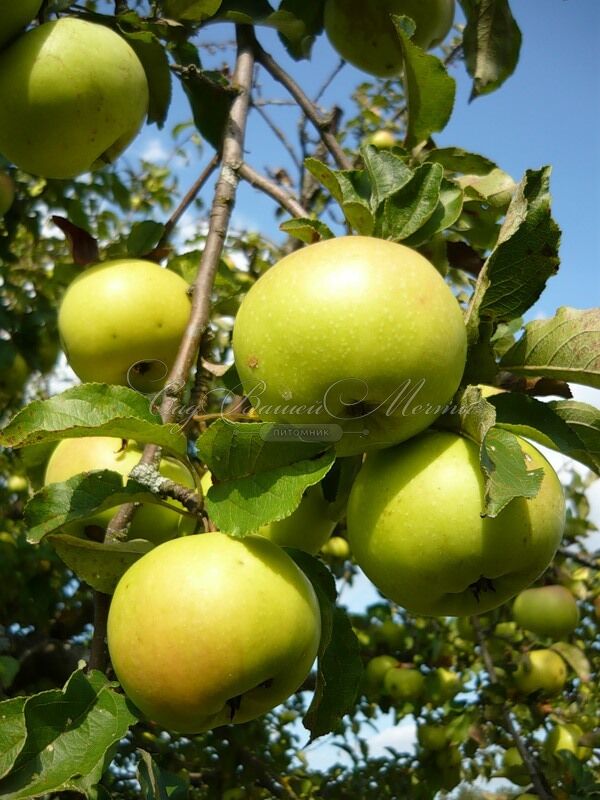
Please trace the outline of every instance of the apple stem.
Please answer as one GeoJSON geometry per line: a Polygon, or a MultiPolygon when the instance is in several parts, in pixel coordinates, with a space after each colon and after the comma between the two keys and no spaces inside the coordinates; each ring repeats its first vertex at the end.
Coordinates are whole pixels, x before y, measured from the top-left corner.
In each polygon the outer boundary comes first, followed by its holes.
{"type": "MultiPolygon", "coordinates": [[[[521,735],[509,710],[503,705],[502,714],[505,728],[512,738],[525,766],[529,773],[535,791],[542,800],[553,800],[554,796],[534,756],[529,750],[525,741],[521,735]]],[[[480,622],[477,616],[472,616],[470,620],[476,633],[477,640],[490,683],[498,685],[500,683],[480,622]]]]}

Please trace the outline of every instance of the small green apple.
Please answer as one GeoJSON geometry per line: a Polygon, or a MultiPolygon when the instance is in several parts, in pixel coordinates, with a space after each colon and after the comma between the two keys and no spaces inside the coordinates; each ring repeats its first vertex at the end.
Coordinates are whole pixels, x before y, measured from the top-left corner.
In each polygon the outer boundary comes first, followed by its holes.
{"type": "Polygon", "coordinates": [[[30,372],[28,364],[20,353],[16,352],[10,366],[0,370],[0,397],[13,397],[20,394],[29,376],[30,372]]]}
{"type": "Polygon", "coordinates": [[[351,455],[369,449],[386,447],[415,435],[433,423],[452,398],[460,382],[465,365],[466,339],[463,317],[455,297],[433,265],[415,251],[397,243],[365,236],[345,236],[309,245],[285,257],[254,284],[241,304],[233,332],[234,359],[246,394],[263,421],[293,424],[318,424],[336,443],[338,455],[351,455]]]}
{"type": "Polygon", "coordinates": [[[133,259],[122,259],[99,264],[85,270],[68,287],[59,310],[58,323],[61,342],[69,364],[82,381],[127,385],[141,392],[159,392],[173,364],[189,319],[191,308],[188,284],[179,275],[152,262],[133,259]]]}
{"type": "Polygon", "coordinates": [[[451,432],[428,432],[397,447],[368,454],[350,494],[347,517],[349,542],[356,562],[384,595],[413,613],[425,615],[454,616],[477,614],[499,606],[535,580],[549,564],[561,540],[565,521],[565,502],[562,487],[552,467],[536,449],[523,439],[519,439],[529,469],[543,468],[544,476],[538,495],[532,499],[516,498],[494,518],[481,518],[485,491],[477,444],[451,432]]]}
{"type": "Polygon", "coordinates": [[[399,662],[393,657],[389,655],[381,655],[370,659],[366,666],[364,673],[364,683],[369,693],[379,693],[383,688],[385,676],[389,670],[398,666],[399,662]]]}
{"type": "Polygon", "coordinates": [[[567,751],[571,753],[580,760],[585,760],[592,755],[592,749],[578,744],[583,734],[582,729],[575,723],[557,724],[549,733],[544,744],[544,749],[546,756],[550,759],[559,757],[561,751],[567,751]]]}
{"type": "Polygon", "coordinates": [[[518,800],[539,800],[539,797],[530,793],[525,793],[520,795],[515,799],[518,800]]]}
{"type": "Polygon", "coordinates": [[[436,669],[427,676],[426,683],[426,694],[427,700],[435,706],[442,705],[453,698],[461,690],[461,683],[460,676],[454,672],[445,668],[441,667],[436,669]]]}
{"type": "Polygon", "coordinates": [[[15,493],[21,493],[26,492],[29,486],[29,481],[25,476],[19,475],[11,475],[7,482],[7,487],[8,491],[15,493]]]}
{"type": "Polygon", "coordinates": [[[262,537],[250,536],[238,541],[218,532],[173,539],[153,549],[131,566],[119,581],[111,604],[108,621],[108,643],[112,664],[126,694],[146,716],[167,729],[184,733],[196,733],[226,724],[247,722],[271,710],[298,689],[309,673],[317,653],[321,631],[319,605],[311,584],[285,551],[262,537]]]}
{"type": "Polygon", "coordinates": [[[512,177],[500,169],[496,168],[486,175],[466,175],[458,177],[456,181],[463,190],[473,189],[475,193],[483,198],[485,202],[494,208],[505,208],[511,201],[517,186],[512,177]]]}
{"type": "Polygon", "coordinates": [[[449,738],[449,734],[445,726],[437,724],[432,724],[426,723],[418,726],[417,733],[417,738],[420,746],[426,750],[435,752],[443,750],[448,746],[449,738]]]}
{"type": "Polygon", "coordinates": [[[517,624],[539,636],[548,637],[559,640],[568,636],[575,630],[579,621],[579,611],[574,597],[568,589],[560,585],[550,585],[541,587],[527,589],[519,594],[513,603],[513,615],[517,624]]]}
{"type": "Polygon", "coordinates": [[[147,112],[149,95],[145,72],[135,52],[123,38],[106,26],[74,18],[65,17],[37,27],[21,36],[0,54],[0,107],[11,111],[0,115],[0,153],[26,172],[48,178],[68,179],[114,161],[138,133],[147,112]]]}
{"type": "Polygon", "coordinates": [[[514,783],[520,786],[526,786],[531,782],[531,778],[520,754],[516,747],[510,747],[503,753],[502,764],[502,775],[514,783]]]}
{"type": "Polygon", "coordinates": [[[396,138],[390,130],[381,129],[372,134],[369,138],[368,143],[380,149],[391,149],[396,143],[396,138]]]}
{"type": "Polygon", "coordinates": [[[409,16],[417,24],[412,40],[423,49],[430,49],[443,41],[448,34],[453,24],[455,7],[454,0],[326,0],[324,14],[325,31],[334,49],[346,60],[358,68],[370,74],[382,77],[390,77],[400,74],[403,64],[403,51],[391,15],[409,16]]]}
{"type": "Polygon", "coordinates": [[[43,0],[6,0],[0,4],[0,50],[36,17],[42,5],[43,0]]]}
{"type": "Polygon", "coordinates": [[[3,217],[11,207],[14,201],[15,193],[15,185],[13,179],[8,174],[0,173],[0,217],[3,217]]]}
{"type": "Polygon", "coordinates": [[[425,687],[425,678],[418,669],[410,668],[406,668],[399,666],[387,671],[384,676],[383,687],[384,693],[390,696],[394,701],[402,703],[407,702],[416,702],[422,697],[425,687]]]}
{"type": "Polygon", "coordinates": [[[550,649],[538,649],[530,652],[524,656],[514,676],[516,686],[523,694],[529,694],[540,691],[547,695],[556,694],[562,690],[567,680],[567,667],[562,657],[550,649]]]}
{"type": "Polygon", "coordinates": [[[347,540],[339,536],[334,536],[329,538],[321,548],[321,554],[340,560],[347,560],[350,556],[350,549],[347,540]]]}
{"type": "MultiPolygon", "coordinates": [[[[111,470],[123,475],[123,485],[129,472],[139,463],[142,454],[141,449],[132,443],[124,444],[122,439],[110,437],[64,438],[54,450],[48,462],[44,481],[45,485],[62,482],[78,474],[95,470],[111,470]]],[[[195,521],[165,507],[153,504],[142,504],[133,519],[129,532],[129,539],[143,538],[158,544],[193,530],[195,526],[195,521]]],[[[117,509],[110,508],[85,521],[71,524],[66,532],[82,537],[98,528],[103,533],[117,509]]],[[[162,458],[159,472],[166,477],[189,488],[194,488],[194,479],[184,465],[174,459],[162,458]]],[[[168,500],[169,505],[182,508],[176,500],[168,500]]]]}

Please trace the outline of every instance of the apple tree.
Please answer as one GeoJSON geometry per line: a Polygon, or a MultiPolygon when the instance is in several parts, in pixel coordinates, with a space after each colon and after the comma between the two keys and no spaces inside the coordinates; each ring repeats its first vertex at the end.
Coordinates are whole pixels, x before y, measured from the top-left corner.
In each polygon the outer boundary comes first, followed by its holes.
{"type": "Polygon", "coordinates": [[[559,265],[560,230],[552,217],[549,166],[511,177],[486,155],[435,144],[452,113],[460,60],[472,80],[472,98],[498,91],[518,66],[521,36],[507,0],[459,0],[466,24],[455,24],[454,0],[314,0],[178,0],[69,3],[34,1],[0,8],[0,104],[11,113],[0,116],[0,798],[22,798],[380,798],[487,797],[591,798],[600,795],[599,554],[591,550],[588,487],[600,467],[598,409],[573,399],[572,384],[600,388],[600,311],[560,308],[551,319],[523,322],[559,265]],[[285,51],[300,72],[318,37],[326,37],[343,60],[323,86],[328,87],[348,61],[365,72],[342,113],[312,98],[295,73],[280,66],[285,51]],[[245,230],[232,215],[241,183],[272,201],[279,232],[245,230]],[[263,124],[280,149],[267,171],[252,165],[245,146],[256,124],[263,124]],[[386,724],[411,731],[412,745],[374,757],[368,740],[386,724]],[[145,123],[158,127],[167,158],[136,158],[127,149],[145,123]],[[344,596],[371,583],[378,600],[357,611],[344,596]],[[587,468],[555,471],[539,445],[587,468]],[[317,767],[308,754],[324,742],[331,747],[328,765],[317,767]],[[498,795],[482,794],[480,780],[505,778],[498,795]],[[170,112],[185,100],[185,112],[171,128],[170,112]],[[286,97],[285,104],[265,100],[265,87],[286,97]]]}

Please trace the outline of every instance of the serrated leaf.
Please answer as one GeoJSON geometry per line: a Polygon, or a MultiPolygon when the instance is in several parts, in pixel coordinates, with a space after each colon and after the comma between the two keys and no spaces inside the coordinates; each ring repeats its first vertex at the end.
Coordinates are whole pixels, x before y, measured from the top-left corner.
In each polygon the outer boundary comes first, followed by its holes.
{"type": "Polygon", "coordinates": [[[160,416],[151,412],[149,399],[127,387],[100,384],[81,384],[47,400],[32,402],[16,415],[0,432],[0,445],[16,448],[67,438],[104,435],[136,440],[139,444],[154,443],[177,456],[184,456],[188,450],[185,436],[172,425],[163,425],[160,416]]]}
{"type": "Polygon", "coordinates": [[[525,375],[544,376],[600,388],[600,308],[581,310],[561,306],[553,319],[537,320],[526,325],[522,338],[502,357],[501,366],[508,371],[525,375]]]}
{"type": "Polygon", "coordinates": [[[442,166],[435,164],[425,164],[416,169],[413,176],[404,187],[388,198],[378,209],[376,235],[395,241],[400,241],[409,237],[424,226],[433,215],[439,203],[443,172],[442,166]]]}
{"type": "Polygon", "coordinates": [[[417,231],[404,242],[409,246],[414,247],[428,243],[436,234],[445,230],[454,224],[460,216],[463,208],[463,194],[462,190],[443,178],[440,188],[439,201],[429,220],[417,231]]]}
{"type": "Polygon", "coordinates": [[[25,744],[27,733],[24,711],[26,697],[16,697],[0,703],[0,779],[8,774],[25,744]]]}
{"type": "Polygon", "coordinates": [[[514,71],[519,59],[522,36],[517,24],[513,17],[507,0],[460,0],[467,20],[463,36],[463,45],[467,69],[473,80],[471,99],[492,92],[501,86],[514,71]]]}
{"type": "Polygon", "coordinates": [[[449,172],[454,172],[460,174],[465,174],[486,175],[498,166],[495,163],[487,158],[478,154],[471,153],[461,148],[453,147],[447,148],[436,148],[432,150],[424,151],[423,160],[429,162],[439,163],[449,172]]]}
{"type": "Polygon", "coordinates": [[[589,682],[591,677],[591,665],[584,652],[579,648],[572,644],[561,641],[551,644],[550,648],[559,654],[575,672],[582,682],[589,682]]]}
{"type": "Polygon", "coordinates": [[[333,238],[334,235],[328,226],[319,220],[307,218],[295,218],[283,222],[279,225],[280,230],[293,236],[306,244],[312,244],[324,240],[333,238]]]}
{"type": "Polygon", "coordinates": [[[401,189],[410,181],[414,174],[401,157],[389,151],[380,149],[370,144],[361,149],[361,154],[370,178],[372,189],[372,207],[374,212],[384,200],[393,195],[401,189]]]}
{"type": "Polygon", "coordinates": [[[359,644],[346,612],[335,604],[337,594],[333,577],[323,564],[313,557],[299,550],[287,550],[312,583],[319,602],[322,629],[318,655],[316,688],[311,704],[303,720],[304,727],[309,731],[311,741],[334,730],[345,714],[353,711],[358,693],[363,670],[359,644]]]}
{"type": "Polygon", "coordinates": [[[413,43],[403,24],[403,17],[391,15],[400,39],[404,61],[404,83],[408,114],[406,145],[412,147],[428,139],[432,133],[443,130],[448,122],[453,109],[457,83],[448,74],[443,64],[437,57],[427,53],[413,43]]]}
{"type": "Polygon", "coordinates": [[[140,60],[145,72],[149,90],[149,103],[147,119],[149,124],[156,123],[158,127],[162,128],[167,117],[172,95],[171,73],[167,56],[164,47],[156,36],[149,31],[132,33],[120,30],[120,34],[125,38],[140,60]]]}
{"type": "Polygon", "coordinates": [[[111,595],[114,591],[118,582],[127,569],[142,556],[153,548],[152,543],[142,539],[122,542],[101,543],[66,534],[50,534],[47,538],[51,543],[59,556],[70,569],[83,581],[97,591],[111,595]]]}
{"type": "Polygon", "coordinates": [[[288,52],[294,59],[298,60],[310,57],[312,47],[316,37],[320,34],[323,28],[323,14],[324,0],[313,0],[309,3],[304,0],[281,0],[278,10],[271,15],[269,22],[277,29],[288,52]]]}
{"type": "Polygon", "coordinates": [[[306,168],[313,176],[316,180],[324,186],[338,203],[342,206],[343,200],[342,192],[337,177],[337,173],[327,165],[315,158],[309,156],[304,163],[306,168]]]}
{"type": "Polygon", "coordinates": [[[509,431],[494,427],[487,432],[480,450],[480,463],[486,477],[484,516],[495,517],[516,497],[534,498],[540,489],[544,474],[543,469],[527,470],[524,454],[515,435],[509,431]]]}
{"type": "Polygon", "coordinates": [[[590,456],[596,467],[589,465],[595,472],[600,473],[600,410],[591,405],[574,400],[567,400],[563,401],[553,401],[548,404],[555,414],[561,418],[577,436],[585,448],[585,454],[573,455],[573,457],[585,463],[584,456],[590,456]]]}
{"type": "Polygon", "coordinates": [[[100,779],[110,759],[113,749],[137,718],[129,709],[126,698],[117,692],[102,673],[96,672],[86,675],[78,670],[70,678],[63,690],[49,690],[24,700],[24,714],[27,733],[26,740],[9,774],[0,781],[0,796],[5,800],[22,800],[56,792],[71,791],[87,794],[100,779]]]}
{"type": "Polygon", "coordinates": [[[544,168],[538,171],[528,171],[516,190],[500,232],[497,245],[487,260],[478,277],[477,284],[469,305],[466,322],[469,340],[471,344],[477,340],[481,321],[487,319],[497,322],[507,322],[524,314],[539,297],[547,281],[558,269],[558,246],[561,232],[551,216],[549,185],[550,168],[544,168]]]}
{"type": "Polygon", "coordinates": [[[221,147],[225,126],[233,102],[238,92],[219,71],[203,71],[190,65],[179,76],[184,90],[189,100],[195,125],[203,137],[218,151],[221,147]]]}
{"type": "Polygon", "coordinates": [[[371,188],[368,173],[364,170],[333,170],[327,165],[314,158],[305,159],[305,165],[308,170],[330,193],[339,204],[349,224],[359,233],[363,235],[370,235],[373,230],[374,222],[371,210],[371,188]]]}
{"type": "Polygon", "coordinates": [[[164,232],[164,225],[147,219],[146,221],[138,222],[133,225],[126,242],[128,255],[132,257],[140,257],[149,253],[157,246],[164,232]]]}

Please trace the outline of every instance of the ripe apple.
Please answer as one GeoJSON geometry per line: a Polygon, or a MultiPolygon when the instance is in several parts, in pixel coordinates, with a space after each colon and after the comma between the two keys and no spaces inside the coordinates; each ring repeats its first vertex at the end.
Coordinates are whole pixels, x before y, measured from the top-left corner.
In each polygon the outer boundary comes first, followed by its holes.
{"type": "Polygon", "coordinates": [[[233,332],[234,357],[244,390],[263,421],[296,424],[318,424],[335,444],[339,455],[349,455],[403,441],[431,425],[454,395],[464,371],[466,348],[465,328],[459,305],[442,277],[424,257],[403,245],[371,237],[347,236],[312,244],[285,257],[254,284],[241,304],[233,332]]]}
{"type": "Polygon", "coordinates": [[[530,775],[517,748],[512,746],[503,752],[502,765],[502,775],[507,778],[512,782],[520,786],[527,786],[531,781],[530,775]]]}
{"type": "MultiPolygon", "coordinates": [[[[110,437],[64,438],[54,450],[48,462],[44,481],[45,485],[62,482],[80,473],[105,469],[123,474],[123,485],[129,472],[139,463],[142,451],[134,443],[124,444],[122,439],[110,437]]],[[[193,530],[195,526],[195,520],[167,508],[153,504],[141,504],[130,526],[129,539],[143,538],[158,544],[193,530]]],[[[90,538],[98,538],[97,534],[105,530],[116,510],[112,508],[99,513],[91,519],[69,525],[67,532],[78,536],[91,535],[90,538]]],[[[159,472],[166,477],[189,488],[194,488],[194,479],[184,465],[174,459],[162,458],[159,472]]],[[[174,507],[183,508],[177,501],[169,499],[168,503],[174,507]]]]}
{"type": "Polygon", "coordinates": [[[15,193],[15,185],[13,179],[8,175],[4,173],[0,173],[0,217],[3,217],[11,207],[14,201],[15,193]]]}
{"type": "Polygon", "coordinates": [[[0,115],[0,152],[26,172],[49,178],[68,179],[114,161],[138,133],[147,112],[149,93],[145,72],[136,54],[123,38],[105,26],[65,16],[57,21],[46,23],[26,33],[0,53],[0,107],[11,111],[0,115]]]}
{"type": "Polygon", "coordinates": [[[522,693],[529,694],[540,691],[547,695],[556,694],[562,690],[567,680],[567,667],[562,657],[550,649],[537,649],[525,655],[514,675],[515,684],[522,693]]]}
{"type": "Polygon", "coordinates": [[[565,724],[557,724],[549,733],[544,744],[544,749],[547,757],[550,759],[559,757],[561,751],[565,750],[571,753],[580,760],[585,760],[592,755],[592,749],[578,744],[583,734],[582,729],[576,723],[567,723],[565,724]]]}
{"type": "Polygon", "coordinates": [[[190,315],[191,305],[188,293],[189,286],[179,275],[152,262],[133,259],[122,259],[99,264],[85,270],[68,287],[59,310],[58,325],[63,349],[71,367],[82,381],[127,385],[141,392],[159,392],[174,361],[190,315]]]}
{"type": "Polygon", "coordinates": [[[565,502],[562,488],[554,470],[542,455],[525,440],[519,439],[529,469],[544,468],[544,477],[538,495],[532,499],[516,498],[494,518],[482,518],[484,481],[480,468],[478,447],[470,440],[449,432],[428,432],[405,444],[368,455],[351,491],[348,507],[348,538],[356,562],[384,595],[413,613],[426,615],[455,616],[477,614],[499,606],[535,580],[551,561],[562,536],[565,519],[565,502]]]}
{"type": "Polygon", "coordinates": [[[0,397],[13,397],[21,392],[25,383],[29,376],[30,371],[26,361],[21,354],[16,352],[11,366],[0,370],[0,397]]]}
{"type": "Polygon", "coordinates": [[[539,636],[549,637],[558,640],[566,637],[574,631],[579,621],[579,612],[575,599],[569,590],[560,585],[550,585],[541,587],[528,589],[520,593],[514,601],[513,614],[515,621],[522,627],[539,636]]]}
{"type": "Polygon", "coordinates": [[[347,540],[339,536],[330,537],[321,548],[321,554],[337,559],[342,560],[348,559],[350,556],[350,549],[347,540]]]}
{"type": "Polygon", "coordinates": [[[443,750],[447,747],[449,740],[449,736],[448,732],[444,726],[437,724],[432,724],[426,723],[418,726],[417,733],[417,737],[420,747],[434,752],[443,750]]]}
{"type": "Polygon", "coordinates": [[[282,549],[262,537],[250,536],[238,541],[219,532],[179,538],[158,546],[138,560],[122,577],[113,596],[108,622],[108,643],[112,664],[125,692],[146,716],[169,730],[192,734],[230,723],[242,723],[262,715],[290,696],[305,680],[316,657],[321,628],[319,606],[311,583],[282,549]]]}
{"type": "Polygon", "coordinates": [[[3,2],[0,6],[0,50],[36,17],[42,5],[43,0],[19,0],[16,2],[3,2]]]}
{"type": "Polygon", "coordinates": [[[461,683],[460,676],[454,672],[445,668],[441,667],[436,669],[426,677],[426,699],[435,706],[442,705],[453,698],[461,690],[461,683]]]}
{"type": "Polygon", "coordinates": [[[398,666],[388,670],[384,676],[383,687],[384,693],[388,695],[395,701],[400,703],[417,701],[422,697],[425,687],[425,678],[418,669],[398,666]]]}
{"type": "Polygon", "coordinates": [[[325,30],[332,45],[340,56],[361,70],[380,77],[391,77],[400,73],[403,65],[403,51],[391,15],[408,16],[417,24],[412,40],[423,49],[430,49],[440,43],[448,34],[453,24],[455,7],[454,0],[354,0],[326,0],[324,15],[325,30]]]}
{"type": "Polygon", "coordinates": [[[372,134],[368,141],[368,143],[380,149],[391,149],[396,143],[396,138],[390,130],[381,129],[372,134]]]}

